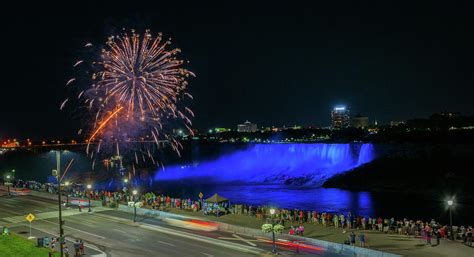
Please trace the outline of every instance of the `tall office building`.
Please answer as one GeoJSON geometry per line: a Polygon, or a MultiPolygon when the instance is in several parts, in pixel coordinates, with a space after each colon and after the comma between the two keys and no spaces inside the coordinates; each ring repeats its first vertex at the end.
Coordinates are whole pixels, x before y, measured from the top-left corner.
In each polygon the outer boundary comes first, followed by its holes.
{"type": "Polygon", "coordinates": [[[240,132],[255,132],[259,129],[257,129],[257,124],[247,121],[243,123],[245,124],[238,124],[237,127],[237,131],[240,132]]]}
{"type": "Polygon", "coordinates": [[[349,109],[344,106],[337,106],[332,110],[331,115],[331,127],[334,129],[340,129],[349,127],[351,122],[350,117],[350,113],[349,109]]]}
{"type": "Polygon", "coordinates": [[[355,128],[359,128],[364,129],[368,128],[369,122],[369,121],[368,117],[360,115],[358,115],[352,118],[352,122],[351,126],[355,128]]]}

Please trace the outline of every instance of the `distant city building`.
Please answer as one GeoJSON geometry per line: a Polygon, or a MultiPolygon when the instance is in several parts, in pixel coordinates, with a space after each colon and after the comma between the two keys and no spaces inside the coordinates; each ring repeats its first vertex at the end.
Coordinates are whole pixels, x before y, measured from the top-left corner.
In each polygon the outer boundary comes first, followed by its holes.
{"type": "Polygon", "coordinates": [[[217,133],[219,133],[228,132],[232,130],[228,128],[224,128],[218,127],[219,128],[215,128],[214,131],[217,133]]]}
{"type": "Polygon", "coordinates": [[[369,121],[368,117],[360,115],[356,115],[358,116],[353,117],[351,122],[351,126],[355,128],[359,128],[364,129],[368,127],[369,125],[369,121]]]}
{"type": "Polygon", "coordinates": [[[432,115],[431,116],[430,118],[444,117],[445,118],[456,118],[462,115],[458,112],[449,112],[445,111],[445,112],[436,113],[432,115]]]}
{"type": "Polygon", "coordinates": [[[338,106],[333,109],[331,113],[331,127],[334,129],[339,129],[346,128],[350,126],[350,113],[349,109],[344,106],[338,106]]]}
{"type": "Polygon", "coordinates": [[[245,124],[238,124],[237,127],[237,131],[240,132],[256,132],[258,130],[257,125],[257,124],[247,121],[243,123],[245,124]]]}
{"type": "Polygon", "coordinates": [[[398,126],[406,124],[405,123],[405,121],[391,121],[390,124],[391,127],[394,127],[398,126]]]}

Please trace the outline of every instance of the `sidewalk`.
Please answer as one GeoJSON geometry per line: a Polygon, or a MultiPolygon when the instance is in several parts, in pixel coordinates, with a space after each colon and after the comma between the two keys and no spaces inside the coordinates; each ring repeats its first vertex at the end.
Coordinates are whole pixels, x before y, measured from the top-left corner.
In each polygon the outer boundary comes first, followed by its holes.
{"type": "MultiPolygon", "coordinates": [[[[58,216],[58,211],[52,211],[50,212],[43,212],[35,214],[35,220],[40,220],[53,218],[57,218],[58,216]]],[[[79,212],[78,208],[71,208],[67,209],[63,209],[62,212],[62,216],[65,217],[74,215],[87,214],[87,208],[85,209],[81,212],[79,212]]],[[[18,215],[16,216],[4,217],[0,219],[6,221],[10,224],[25,222],[25,216],[27,215],[18,215]]],[[[99,212],[108,210],[108,208],[100,207],[93,207],[93,212],[99,212]]],[[[2,221],[0,221],[0,224],[2,224],[2,221]]]]}
{"type": "MultiPolygon", "coordinates": [[[[354,230],[357,236],[361,232],[365,232],[367,240],[366,244],[369,248],[401,255],[405,256],[426,257],[474,257],[474,248],[470,248],[457,241],[441,240],[440,246],[428,246],[422,239],[396,234],[387,234],[371,231],[354,230]]],[[[207,220],[220,222],[229,224],[257,229],[260,229],[264,222],[252,217],[242,215],[230,214],[219,217],[205,215],[201,212],[195,212],[178,209],[168,208],[168,212],[185,216],[196,217],[207,220]]],[[[350,229],[345,234],[341,228],[327,227],[320,225],[304,223],[305,231],[304,237],[307,237],[337,243],[342,243],[349,238],[350,229]]],[[[285,223],[286,230],[282,232],[287,234],[291,225],[298,226],[297,221],[292,224],[285,223]]]]}

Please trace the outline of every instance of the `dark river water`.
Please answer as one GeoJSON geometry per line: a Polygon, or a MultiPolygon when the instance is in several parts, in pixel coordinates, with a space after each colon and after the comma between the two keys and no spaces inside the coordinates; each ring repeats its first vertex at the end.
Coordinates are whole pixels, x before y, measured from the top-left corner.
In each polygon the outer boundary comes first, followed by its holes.
{"type": "MultiPolygon", "coordinates": [[[[153,191],[197,199],[201,191],[205,197],[209,197],[216,193],[227,198],[233,203],[239,203],[251,205],[268,205],[283,208],[291,208],[339,213],[346,213],[350,211],[355,214],[371,217],[403,218],[429,220],[433,219],[444,223],[449,221],[449,214],[445,199],[441,196],[409,195],[398,193],[385,193],[355,192],[339,189],[318,187],[314,188],[294,188],[281,185],[271,185],[251,184],[247,185],[219,184],[211,184],[198,180],[189,180],[185,181],[157,181],[153,183],[153,191]]],[[[452,210],[454,224],[474,224],[474,206],[458,203],[452,210]]]]}

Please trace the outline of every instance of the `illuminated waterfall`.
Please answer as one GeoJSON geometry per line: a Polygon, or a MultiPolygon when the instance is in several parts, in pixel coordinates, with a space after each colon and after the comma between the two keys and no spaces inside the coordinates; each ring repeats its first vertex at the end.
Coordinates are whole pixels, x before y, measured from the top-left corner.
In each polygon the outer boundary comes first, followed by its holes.
{"type": "Polygon", "coordinates": [[[215,160],[203,161],[197,164],[166,167],[164,171],[158,171],[154,180],[197,179],[218,182],[263,183],[282,184],[301,186],[306,185],[320,185],[327,179],[335,175],[354,168],[374,159],[374,152],[372,144],[257,144],[246,149],[222,156],[215,160]]]}

